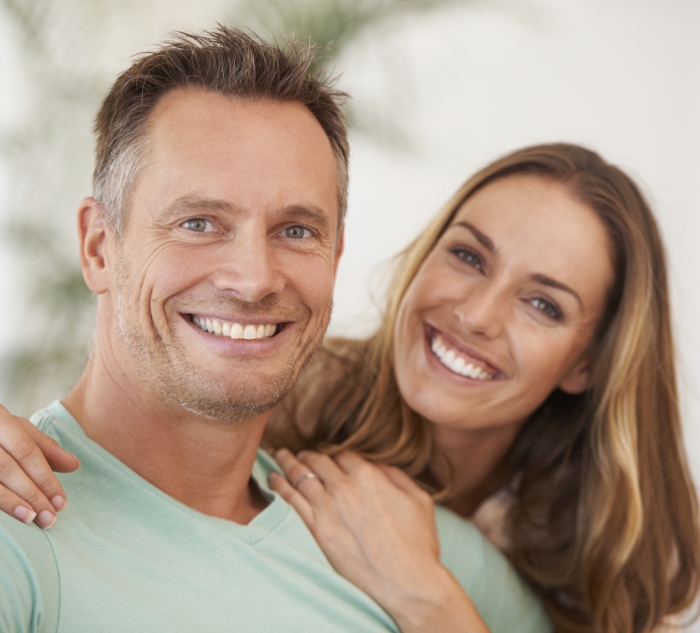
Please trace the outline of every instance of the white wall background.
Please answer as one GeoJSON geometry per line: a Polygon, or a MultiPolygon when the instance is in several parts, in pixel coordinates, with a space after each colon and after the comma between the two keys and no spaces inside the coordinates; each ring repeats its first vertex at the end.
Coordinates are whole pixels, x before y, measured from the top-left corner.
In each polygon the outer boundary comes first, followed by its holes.
{"type": "MultiPolygon", "coordinates": [[[[354,138],[345,256],[340,268],[331,332],[338,334],[362,334],[370,330],[375,311],[371,299],[372,273],[411,239],[463,180],[479,166],[507,151],[529,143],[563,140],[586,144],[622,166],[638,179],[652,200],[669,249],[688,452],[696,478],[700,479],[700,176],[700,3],[696,0],[525,0],[495,9],[484,6],[454,10],[395,25],[368,39],[354,54],[342,83],[360,103],[387,92],[404,100],[396,115],[400,125],[410,131],[416,145],[409,155],[382,148],[365,137],[354,138]],[[391,79],[396,64],[411,71],[408,86],[391,79]]],[[[8,26],[0,21],[0,130],[9,128],[22,116],[22,99],[27,90],[8,26]]],[[[24,320],[17,307],[22,290],[15,279],[21,265],[0,251],[0,348],[10,343],[24,320]]],[[[151,29],[153,41],[162,30],[183,26],[184,16],[162,14],[151,29]]],[[[5,165],[0,162],[0,206],[8,183],[5,165]]],[[[213,25],[217,14],[199,15],[197,26],[213,25]]],[[[124,51],[111,62],[117,69],[136,48],[124,51]]]]}

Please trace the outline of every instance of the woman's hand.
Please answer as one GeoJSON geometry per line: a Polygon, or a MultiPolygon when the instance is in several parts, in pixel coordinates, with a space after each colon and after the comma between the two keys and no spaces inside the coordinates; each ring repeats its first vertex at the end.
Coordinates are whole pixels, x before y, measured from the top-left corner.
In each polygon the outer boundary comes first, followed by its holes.
{"type": "Polygon", "coordinates": [[[26,419],[11,415],[7,409],[0,404],[0,510],[25,523],[35,522],[42,527],[49,528],[56,522],[57,513],[66,505],[66,494],[52,470],[59,472],[71,472],[80,467],[79,460],[59,447],[55,441],[37,429],[26,419]]]}
{"type": "Polygon", "coordinates": [[[389,612],[404,633],[431,631],[488,631],[470,599],[450,573],[439,561],[439,548],[432,498],[398,468],[369,462],[353,452],[343,452],[334,458],[309,451],[302,452],[297,457],[283,448],[275,456],[288,478],[273,472],[270,477],[270,486],[292,505],[307,525],[335,569],[347,579],[372,597],[389,612]]]}

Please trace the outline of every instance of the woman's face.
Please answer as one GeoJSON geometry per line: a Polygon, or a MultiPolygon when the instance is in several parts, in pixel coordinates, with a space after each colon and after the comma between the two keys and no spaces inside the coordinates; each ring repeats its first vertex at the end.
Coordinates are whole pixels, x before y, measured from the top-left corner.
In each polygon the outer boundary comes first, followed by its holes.
{"type": "Polygon", "coordinates": [[[587,347],[605,307],[606,296],[613,280],[610,239],[603,223],[592,209],[571,195],[563,185],[539,176],[515,175],[495,181],[468,198],[417,273],[401,303],[394,332],[395,368],[399,389],[410,407],[435,424],[475,431],[517,429],[556,387],[575,394],[587,389],[589,373],[587,347]]]}

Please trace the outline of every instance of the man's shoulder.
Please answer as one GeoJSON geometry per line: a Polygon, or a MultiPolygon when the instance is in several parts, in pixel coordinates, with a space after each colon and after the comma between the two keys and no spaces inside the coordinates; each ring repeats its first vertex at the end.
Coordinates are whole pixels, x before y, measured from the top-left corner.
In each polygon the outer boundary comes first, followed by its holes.
{"type": "Polygon", "coordinates": [[[492,545],[471,522],[463,519],[442,506],[436,506],[436,521],[441,548],[441,560],[465,589],[493,633],[498,631],[539,632],[551,631],[552,627],[541,603],[503,554],[492,545]]]}
{"type": "MultiPolygon", "coordinates": [[[[55,552],[48,533],[34,524],[26,525],[5,514],[0,512],[0,558],[2,565],[0,576],[0,630],[29,632],[56,631],[59,613],[60,577],[55,552]]],[[[66,436],[77,433],[72,424],[77,425],[58,400],[33,414],[30,421],[37,427],[64,445],[66,436]]]]}
{"type": "Polygon", "coordinates": [[[0,513],[0,560],[2,560],[2,571],[0,575],[0,631],[55,631],[58,616],[59,596],[59,575],[53,550],[44,530],[35,525],[26,525],[3,513],[0,513]]]}
{"type": "Polygon", "coordinates": [[[55,439],[60,440],[61,436],[68,434],[75,434],[77,430],[84,435],[81,428],[72,416],[59,400],[54,401],[54,402],[31,415],[30,420],[38,429],[55,439]]]}

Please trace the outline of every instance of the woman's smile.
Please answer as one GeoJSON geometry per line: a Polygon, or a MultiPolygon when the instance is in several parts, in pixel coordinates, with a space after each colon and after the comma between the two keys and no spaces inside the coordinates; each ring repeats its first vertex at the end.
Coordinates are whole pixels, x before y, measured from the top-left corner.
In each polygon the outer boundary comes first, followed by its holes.
{"type": "Polygon", "coordinates": [[[454,338],[429,326],[426,326],[426,340],[432,354],[438,361],[452,373],[473,381],[493,381],[504,376],[499,369],[462,343],[458,343],[454,338]]]}

